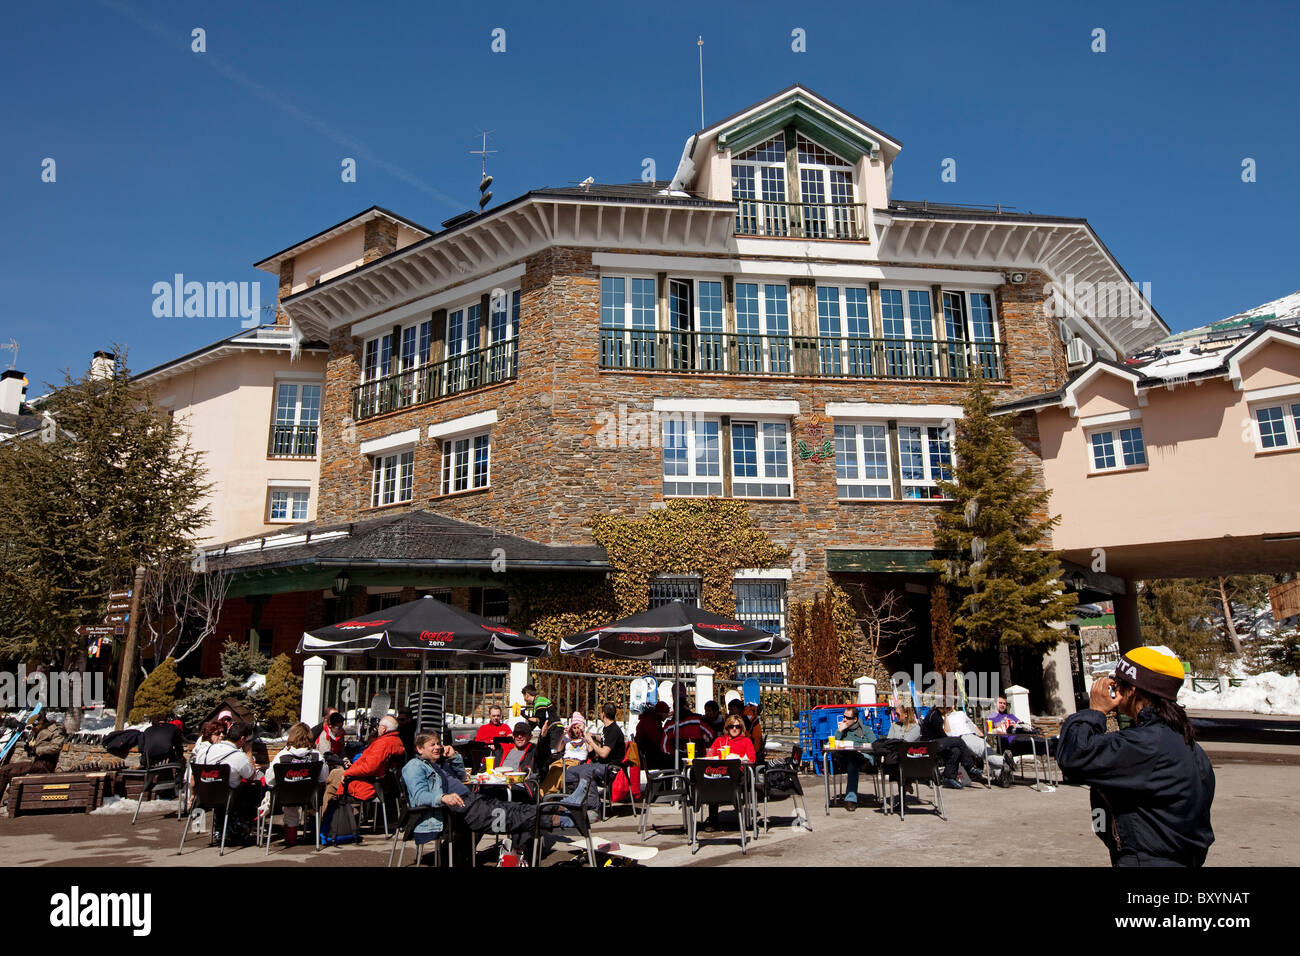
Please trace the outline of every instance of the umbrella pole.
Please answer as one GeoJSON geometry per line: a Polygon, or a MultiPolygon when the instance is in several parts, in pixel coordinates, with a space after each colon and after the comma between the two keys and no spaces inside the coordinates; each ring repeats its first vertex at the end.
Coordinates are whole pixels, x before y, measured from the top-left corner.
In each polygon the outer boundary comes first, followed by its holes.
{"type": "Polygon", "coordinates": [[[679,771],[681,758],[680,751],[680,734],[681,712],[678,707],[678,701],[685,695],[684,687],[681,683],[680,661],[680,644],[675,644],[674,689],[672,705],[675,711],[674,718],[674,742],[675,770],[679,771]]]}
{"type": "Polygon", "coordinates": [[[417,735],[423,731],[422,723],[423,719],[423,705],[426,687],[426,678],[427,652],[422,648],[420,658],[420,666],[419,695],[417,699],[416,731],[417,735]]]}

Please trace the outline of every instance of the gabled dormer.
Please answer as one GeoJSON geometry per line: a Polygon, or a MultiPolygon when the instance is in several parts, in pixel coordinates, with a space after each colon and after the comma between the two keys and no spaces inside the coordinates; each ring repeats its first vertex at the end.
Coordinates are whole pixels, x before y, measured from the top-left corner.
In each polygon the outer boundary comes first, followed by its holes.
{"type": "Polygon", "coordinates": [[[708,199],[738,203],[736,235],[758,237],[869,240],[871,233],[869,210],[888,206],[889,168],[901,149],[901,144],[809,90],[796,85],[700,131],[688,141],[674,186],[708,199]]]}

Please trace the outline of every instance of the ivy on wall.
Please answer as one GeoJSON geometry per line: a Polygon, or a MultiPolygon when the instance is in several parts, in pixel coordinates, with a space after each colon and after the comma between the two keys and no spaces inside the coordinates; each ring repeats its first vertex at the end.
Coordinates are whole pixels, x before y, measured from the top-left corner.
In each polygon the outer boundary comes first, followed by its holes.
{"type": "MultiPolygon", "coordinates": [[[[629,662],[620,660],[577,659],[558,654],[560,637],[647,610],[651,583],[659,574],[702,576],[701,605],[710,612],[730,617],[735,615],[735,600],[732,584],[737,569],[766,568],[788,559],[790,552],[770,541],[743,502],[710,498],[673,500],[640,516],[600,515],[593,522],[593,540],[606,549],[612,569],[608,580],[575,590],[572,576],[552,576],[520,589],[517,623],[552,644],[553,654],[536,665],[543,669],[615,674],[628,672],[629,662]]],[[[712,662],[717,676],[724,679],[734,674],[734,663],[712,662]]]]}

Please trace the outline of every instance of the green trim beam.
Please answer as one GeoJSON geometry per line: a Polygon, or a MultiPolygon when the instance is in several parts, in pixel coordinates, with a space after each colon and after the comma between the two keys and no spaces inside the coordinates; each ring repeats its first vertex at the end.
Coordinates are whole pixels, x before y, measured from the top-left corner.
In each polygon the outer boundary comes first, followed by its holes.
{"type": "Polygon", "coordinates": [[[798,131],[852,163],[858,162],[863,155],[876,156],[880,150],[880,143],[853,130],[796,96],[768,111],[723,131],[717,136],[717,148],[719,152],[730,149],[733,157],[778,134],[792,124],[798,131]]]}

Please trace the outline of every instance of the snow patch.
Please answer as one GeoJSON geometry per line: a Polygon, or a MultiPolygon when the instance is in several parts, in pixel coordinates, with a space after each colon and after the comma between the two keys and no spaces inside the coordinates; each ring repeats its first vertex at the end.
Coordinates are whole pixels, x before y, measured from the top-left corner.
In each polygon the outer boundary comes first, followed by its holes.
{"type": "MultiPolygon", "coordinates": [[[[138,801],[134,799],[111,796],[106,798],[104,802],[100,807],[89,812],[93,815],[111,815],[134,814],[138,801]]],[[[178,804],[177,799],[152,799],[147,801],[139,808],[142,815],[150,813],[175,813],[178,804]]]]}
{"type": "Polygon", "coordinates": [[[1188,683],[1179,695],[1178,702],[1187,708],[1193,709],[1249,712],[1270,715],[1300,715],[1300,676],[1294,675],[1285,676],[1272,672],[1247,677],[1241,686],[1230,687],[1224,694],[1216,691],[1192,692],[1188,683]]]}

